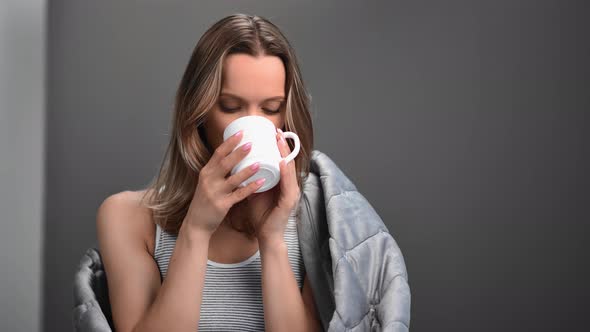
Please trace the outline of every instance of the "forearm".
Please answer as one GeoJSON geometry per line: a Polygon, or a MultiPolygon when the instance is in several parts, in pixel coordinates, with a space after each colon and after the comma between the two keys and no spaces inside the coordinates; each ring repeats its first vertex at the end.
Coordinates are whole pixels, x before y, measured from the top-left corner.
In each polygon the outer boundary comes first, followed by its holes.
{"type": "Polygon", "coordinates": [[[283,238],[278,238],[265,241],[259,241],[259,247],[261,256],[262,270],[262,280],[263,302],[266,331],[308,331],[308,315],[296,280],[288,259],[288,250],[283,238]]]}
{"type": "Polygon", "coordinates": [[[175,247],[169,263],[166,277],[163,282],[155,299],[146,314],[135,329],[135,331],[188,331],[193,332],[197,330],[200,317],[200,308],[202,300],[202,292],[204,283],[210,236],[202,232],[196,231],[183,225],[178,235],[175,247]]]}

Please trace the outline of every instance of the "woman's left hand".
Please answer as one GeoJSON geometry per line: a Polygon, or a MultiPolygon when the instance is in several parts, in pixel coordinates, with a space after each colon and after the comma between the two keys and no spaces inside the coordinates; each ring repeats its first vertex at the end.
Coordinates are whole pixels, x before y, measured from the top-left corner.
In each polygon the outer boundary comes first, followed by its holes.
{"type": "MultiPolygon", "coordinates": [[[[252,218],[259,243],[283,239],[284,233],[290,214],[297,205],[300,197],[300,191],[296,176],[296,172],[295,161],[293,160],[286,164],[282,160],[280,163],[280,181],[276,186],[262,193],[254,193],[247,197],[247,201],[251,208],[252,218]]],[[[277,128],[277,143],[282,159],[289,155],[291,151],[284,137],[281,129],[277,128]]]]}

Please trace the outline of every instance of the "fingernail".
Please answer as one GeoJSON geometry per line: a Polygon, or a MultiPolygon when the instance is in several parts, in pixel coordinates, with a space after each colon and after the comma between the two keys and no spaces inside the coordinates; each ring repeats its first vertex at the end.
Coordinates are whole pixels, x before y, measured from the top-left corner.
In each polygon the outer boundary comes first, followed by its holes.
{"type": "Polygon", "coordinates": [[[258,169],[259,165],[259,162],[257,162],[253,164],[250,166],[251,169],[254,170],[258,169]]]}
{"type": "Polygon", "coordinates": [[[280,134],[280,140],[284,143],[286,142],[285,139],[283,132],[280,128],[278,130],[280,134]]]}
{"type": "Polygon", "coordinates": [[[263,181],[264,183],[266,179],[264,178],[260,178],[262,179],[258,179],[256,182],[257,185],[259,185],[263,183],[263,181]]]}
{"type": "Polygon", "coordinates": [[[234,137],[238,137],[242,135],[243,130],[241,130],[239,131],[233,135],[234,137]]]}
{"type": "Polygon", "coordinates": [[[252,145],[252,143],[250,142],[247,143],[242,146],[242,148],[245,152],[246,151],[250,149],[252,145]]]}

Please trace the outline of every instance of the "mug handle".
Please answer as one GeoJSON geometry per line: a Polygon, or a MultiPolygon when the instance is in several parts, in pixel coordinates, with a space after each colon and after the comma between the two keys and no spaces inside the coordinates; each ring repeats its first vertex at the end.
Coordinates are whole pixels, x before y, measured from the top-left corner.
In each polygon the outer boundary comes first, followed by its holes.
{"type": "Polygon", "coordinates": [[[295,145],[294,150],[286,157],[282,159],[286,161],[286,164],[293,160],[297,155],[299,153],[300,147],[300,141],[298,135],[293,132],[283,132],[284,137],[293,139],[295,143],[295,145]]]}

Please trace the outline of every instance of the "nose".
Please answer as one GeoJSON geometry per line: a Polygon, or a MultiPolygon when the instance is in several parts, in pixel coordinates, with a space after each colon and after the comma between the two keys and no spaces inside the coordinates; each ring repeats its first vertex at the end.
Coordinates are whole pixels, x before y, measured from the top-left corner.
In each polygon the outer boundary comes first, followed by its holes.
{"type": "Polygon", "coordinates": [[[262,116],[266,115],[265,114],[261,107],[255,106],[251,106],[247,108],[246,115],[250,116],[255,115],[262,116]]]}

